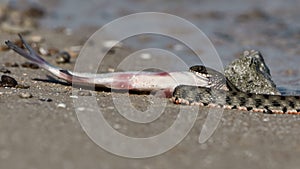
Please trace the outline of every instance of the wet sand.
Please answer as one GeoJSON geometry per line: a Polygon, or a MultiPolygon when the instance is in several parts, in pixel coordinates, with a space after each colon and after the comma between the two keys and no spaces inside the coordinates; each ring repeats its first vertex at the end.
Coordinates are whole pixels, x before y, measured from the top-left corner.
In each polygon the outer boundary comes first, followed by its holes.
{"type": "MultiPolygon", "coordinates": [[[[239,111],[225,110],[217,129],[207,142],[199,145],[198,140],[199,134],[207,116],[209,108],[200,108],[194,127],[181,143],[169,151],[159,156],[143,159],[132,159],[120,157],[105,151],[95,144],[86,134],[81,127],[76,115],[72,95],[72,87],[56,79],[49,78],[49,73],[41,68],[37,69],[3,66],[11,71],[8,75],[15,78],[21,84],[29,85],[30,89],[0,88],[0,168],[63,168],[68,169],[95,168],[174,168],[205,168],[209,169],[224,168],[299,168],[300,143],[300,117],[291,115],[271,115],[239,111]],[[31,93],[33,98],[20,98],[20,93],[31,93]]],[[[199,27],[204,30],[215,45],[224,64],[230,63],[243,49],[253,47],[262,51],[269,66],[275,82],[281,86],[299,90],[299,71],[298,67],[300,50],[299,43],[299,22],[294,18],[300,14],[295,1],[295,5],[282,6],[281,11],[276,8],[262,8],[260,12],[253,7],[248,10],[238,6],[234,13],[224,9],[221,13],[201,12],[192,10],[186,14],[185,18],[195,22],[199,27]],[[204,23],[209,25],[201,27],[204,23]]],[[[174,122],[178,114],[179,105],[175,105],[166,99],[156,98],[162,102],[167,101],[166,109],[161,117],[152,123],[146,124],[138,124],[128,121],[118,113],[112,101],[112,93],[104,91],[99,91],[94,93],[98,99],[98,103],[106,119],[116,130],[127,135],[138,137],[152,136],[165,130],[174,122]]],[[[33,35],[40,35],[46,40],[40,44],[62,50],[75,45],[83,45],[88,36],[92,34],[95,27],[93,29],[81,28],[75,29],[72,35],[42,27],[32,31],[25,39],[33,35]]],[[[118,50],[105,58],[105,65],[101,66],[100,72],[107,72],[126,56],[140,47],[129,43],[123,48],[118,50]]],[[[27,61],[12,51],[0,51],[0,66],[7,62],[20,64],[27,61]]],[[[151,102],[146,95],[130,95],[131,102],[138,110],[145,111],[151,102]]],[[[59,64],[55,63],[55,57],[43,57],[53,64],[68,69],[73,69],[77,57],[71,57],[71,63],[59,64]]],[[[17,39],[16,35],[1,31],[0,41],[17,39]]],[[[175,44],[174,42],[166,42],[166,48],[175,44]]],[[[127,93],[117,93],[113,96],[123,96],[127,93]]],[[[173,14],[181,12],[173,10],[173,14]]],[[[155,107],[163,106],[156,103],[155,107]]],[[[209,3],[202,3],[209,7],[209,3]]],[[[142,41],[146,44],[150,41],[142,41]]]]}

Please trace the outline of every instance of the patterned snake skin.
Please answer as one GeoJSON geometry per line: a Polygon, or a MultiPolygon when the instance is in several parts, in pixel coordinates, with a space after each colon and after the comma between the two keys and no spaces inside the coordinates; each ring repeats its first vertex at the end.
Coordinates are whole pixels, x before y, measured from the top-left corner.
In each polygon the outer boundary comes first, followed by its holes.
{"type": "MultiPolygon", "coordinates": [[[[239,91],[232,85],[227,81],[227,87],[220,85],[224,83],[223,79],[225,78],[221,79],[218,74],[218,78],[214,78],[213,80],[217,87],[213,88],[200,87],[196,86],[180,85],[176,87],[173,93],[172,101],[177,104],[196,105],[212,107],[218,107],[228,109],[236,109],[246,111],[260,112],[264,113],[273,114],[300,114],[300,96],[285,96],[279,95],[259,94],[247,93],[239,91]]],[[[193,68],[192,66],[191,71],[199,71],[200,74],[211,74],[209,73],[215,74],[214,70],[205,70],[205,67],[193,68]]]]}
{"type": "Polygon", "coordinates": [[[181,85],[176,87],[173,94],[172,101],[177,104],[197,105],[204,106],[215,107],[219,107],[227,109],[235,109],[248,111],[268,113],[269,114],[300,114],[300,96],[284,96],[278,95],[256,94],[221,90],[209,88],[193,86],[181,85]]]}

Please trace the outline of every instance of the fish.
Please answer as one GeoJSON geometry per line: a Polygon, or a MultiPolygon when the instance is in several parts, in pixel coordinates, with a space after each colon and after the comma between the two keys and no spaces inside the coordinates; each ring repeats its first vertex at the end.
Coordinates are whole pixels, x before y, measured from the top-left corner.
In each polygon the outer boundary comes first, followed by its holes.
{"type": "Polygon", "coordinates": [[[95,89],[108,88],[116,90],[124,90],[142,92],[151,92],[162,91],[168,98],[172,97],[173,92],[176,86],[181,85],[190,85],[208,87],[212,87],[213,83],[210,83],[210,78],[191,70],[183,71],[161,72],[140,71],[116,72],[95,74],[75,72],[68,70],[52,65],[42,58],[26,41],[21,34],[17,34],[25,48],[23,49],[8,40],[4,42],[9,48],[30,61],[36,64],[40,67],[46,70],[56,77],[65,81],[71,84],[75,84],[81,86],[94,86],[95,89]]]}

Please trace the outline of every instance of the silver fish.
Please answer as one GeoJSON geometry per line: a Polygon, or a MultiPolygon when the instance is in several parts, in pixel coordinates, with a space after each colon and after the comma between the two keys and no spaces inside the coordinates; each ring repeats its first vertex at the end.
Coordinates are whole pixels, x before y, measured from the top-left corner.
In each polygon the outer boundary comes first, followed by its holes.
{"type": "Polygon", "coordinates": [[[30,52],[28,53],[23,49],[14,44],[10,40],[4,41],[6,45],[17,53],[34,63],[35,63],[57,77],[66,81],[70,83],[74,83],[85,86],[93,86],[101,88],[108,88],[120,90],[141,91],[149,92],[154,91],[163,91],[167,97],[171,97],[174,90],[176,86],[181,85],[187,85],[200,86],[211,87],[211,83],[209,82],[209,78],[202,75],[193,71],[185,71],[163,72],[145,72],[147,71],[137,72],[133,71],[129,72],[118,72],[97,74],[81,73],[74,72],[60,68],[50,64],[38,55],[23,38],[19,33],[20,38],[25,48],[30,52]]]}

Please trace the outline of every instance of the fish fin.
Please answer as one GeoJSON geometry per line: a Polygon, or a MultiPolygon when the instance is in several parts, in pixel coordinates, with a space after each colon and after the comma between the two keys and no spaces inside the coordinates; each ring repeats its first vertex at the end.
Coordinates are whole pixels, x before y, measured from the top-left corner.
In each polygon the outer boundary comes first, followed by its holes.
{"type": "Polygon", "coordinates": [[[44,65],[51,65],[48,63],[43,59],[35,52],[33,48],[31,48],[29,44],[24,40],[21,34],[18,34],[21,40],[21,41],[25,47],[29,52],[29,53],[25,51],[25,50],[16,45],[10,41],[9,40],[5,41],[5,43],[9,48],[13,50],[17,53],[33,62],[41,66],[42,67],[44,67],[44,65]]]}

